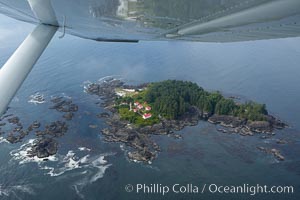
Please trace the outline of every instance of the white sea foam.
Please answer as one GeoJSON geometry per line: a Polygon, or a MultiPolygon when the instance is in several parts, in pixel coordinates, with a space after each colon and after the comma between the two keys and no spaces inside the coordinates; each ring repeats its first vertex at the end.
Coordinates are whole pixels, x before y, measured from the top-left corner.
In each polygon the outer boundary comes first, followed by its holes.
{"type": "Polygon", "coordinates": [[[63,159],[62,161],[59,161],[55,167],[45,166],[41,166],[40,168],[49,172],[45,173],[53,177],[61,176],[67,172],[77,169],[80,169],[85,168],[86,170],[82,172],[79,173],[79,175],[83,175],[87,174],[92,170],[96,170],[90,179],[90,182],[93,182],[103,177],[104,174],[106,169],[110,166],[110,164],[106,164],[107,162],[108,161],[104,160],[104,156],[98,156],[91,158],[90,159],[90,155],[86,155],[79,159],[75,157],[74,156],[73,152],[69,152],[63,159]],[[94,162],[99,159],[103,162],[94,162]]]}
{"type": "Polygon", "coordinates": [[[0,185],[0,197],[3,196],[9,197],[11,199],[23,199],[19,196],[23,196],[23,195],[19,193],[25,193],[33,195],[35,194],[34,190],[29,186],[31,185],[21,185],[5,186],[0,185]]]}
{"type": "Polygon", "coordinates": [[[9,193],[7,189],[4,189],[2,185],[0,185],[0,196],[9,196],[9,193]]]}
{"type": "MultiPolygon", "coordinates": [[[[99,79],[98,78],[98,83],[109,82],[109,81],[120,80],[122,79],[122,76],[120,75],[112,75],[110,76],[106,76],[99,79]]],[[[88,81],[84,81],[82,85],[84,89],[84,93],[88,93],[88,89],[91,84],[94,84],[91,81],[87,80],[88,81]]]]}
{"type": "Polygon", "coordinates": [[[124,144],[120,144],[120,149],[123,151],[127,150],[125,149],[125,145],[124,144]]]}
{"type": "Polygon", "coordinates": [[[38,104],[42,104],[46,102],[44,95],[38,92],[34,93],[36,94],[30,95],[28,103],[31,103],[36,105],[38,104]]]}
{"type": "Polygon", "coordinates": [[[84,147],[79,147],[78,150],[81,151],[86,151],[90,152],[91,150],[91,149],[84,147]]]}
{"type": "Polygon", "coordinates": [[[102,156],[96,159],[92,162],[92,166],[98,169],[98,170],[90,179],[90,183],[92,183],[103,177],[107,168],[111,166],[111,164],[107,164],[107,162],[108,161],[104,160],[104,156],[102,156]]]}
{"type": "MultiPolygon", "coordinates": [[[[67,172],[77,169],[85,168],[85,170],[89,170],[88,169],[96,171],[91,179],[91,183],[103,177],[105,170],[110,166],[105,159],[105,157],[114,155],[114,153],[110,153],[102,154],[96,156],[92,156],[89,154],[84,155],[80,157],[75,154],[77,153],[72,150],[68,151],[66,155],[56,155],[48,157],[47,158],[48,163],[44,161],[44,159],[39,158],[36,156],[30,158],[28,151],[30,151],[32,146],[34,142],[33,138],[26,143],[22,145],[17,149],[10,152],[13,160],[18,161],[20,165],[28,163],[37,163],[39,168],[48,172],[45,173],[53,177],[62,175],[67,172]]],[[[85,152],[83,151],[89,152],[91,149],[84,147],[78,147],[79,152],[85,152]]]]}
{"type": "Polygon", "coordinates": [[[62,93],[61,96],[68,99],[72,99],[73,98],[65,93],[62,93]]]}
{"type": "Polygon", "coordinates": [[[84,89],[84,93],[88,93],[88,90],[89,86],[93,83],[89,81],[84,81],[83,86],[84,89]]]}
{"type": "Polygon", "coordinates": [[[105,154],[107,155],[102,155],[89,159],[92,160],[89,165],[85,167],[88,169],[78,174],[82,176],[82,178],[78,180],[71,186],[75,191],[79,198],[80,197],[81,199],[85,199],[84,195],[81,193],[82,191],[86,186],[91,184],[102,178],[103,178],[104,175],[106,170],[111,166],[111,164],[107,164],[107,161],[105,160],[105,156],[111,155],[115,155],[113,154],[105,154]]]}
{"type": "Polygon", "coordinates": [[[111,76],[106,76],[99,79],[98,78],[98,82],[104,82],[108,79],[112,79],[115,80],[115,78],[120,77],[122,76],[120,75],[109,75],[111,76]]]}
{"type": "Polygon", "coordinates": [[[76,193],[81,199],[85,199],[84,195],[81,193],[82,188],[78,187],[81,185],[75,184],[74,183],[73,187],[76,193]]]}
{"type": "Polygon", "coordinates": [[[5,138],[1,137],[0,138],[0,144],[3,143],[9,143],[5,138]]]}
{"type": "MultiPolygon", "coordinates": [[[[57,154],[59,155],[48,157],[48,162],[42,161],[45,159],[40,159],[36,157],[29,157],[28,152],[34,142],[33,138],[26,143],[20,146],[20,148],[9,152],[13,160],[18,162],[21,165],[28,163],[37,163],[38,168],[45,171],[45,175],[50,175],[48,176],[55,177],[62,176],[62,178],[66,178],[71,175],[63,176],[65,173],[73,171],[72,176],[78,177],[77,181],[70,186],[73,188],[80,198],[84,199],[84,197],[81,193],[82,189],[86,186],[95,182],[100,179],[104,176],[106,170],[111,166],[105,158],[109,156],[115,155],[115,153],[108,153],[97,155],[90,155],[90,149],[86,147],[78,147],[77,149],[68,151],[65,155],[57,154]],[[76,171],[81,168],[83,170],[76,171]]],[[[0,195],[11,195],[8,191],[1,188],[0,186],[0,195]]],[[[27,188],[23,188],[23,192],[34,192],[27,188]]],[[[21,188],[17,188],[15,189],[21,190],[21,188]]]]}
{"type": "MultiPolygon", "coordinates": [[[[36,156],[30,157],[28,151],[32,150],[31,149],[31,145],[32,146],[35,140],[34,139],[30,139],[28,142],[20,146],[20,148],[12,151],[11,150],[10,154],[14,160],[20,161],[19,162],[19,164],[32,163],[30,162],[40,163],[44,162],[44,160],[43,158],[39,158],[36,156]]],[[[54,155],[55,156],[50,156],[47,158],[49,161],[53,161],[53,162],[58,160],[58,158],[54,155]]]]}

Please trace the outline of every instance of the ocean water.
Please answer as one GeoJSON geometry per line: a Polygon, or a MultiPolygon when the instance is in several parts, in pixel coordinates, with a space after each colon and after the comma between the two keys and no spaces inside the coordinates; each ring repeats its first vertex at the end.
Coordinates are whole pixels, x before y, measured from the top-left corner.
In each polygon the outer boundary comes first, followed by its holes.
{"type": "MultiPolygon", "coordinates": [[[[300,48],[299,50],[300,38],[226,44],[167,42],[141,42],[137,44],[102,43],[82,39],[67,35],[63,39],[59,39],[59,32],[55,37],[10,105],[9,112],[18,115],[25,125],[37,120],[44,124],[62,118],[57,112],[49,109],[51,96],[64,96],[71,99],[79,106],[79,110],[69,125],[69,132],[59,140],[60,147],[57,155],[45,162],[37,159],[31,159],[26,156],[26,150],[32,141],[33,135],[28,136],[21,144],[8,144],[2,137],[0,141],[0,199],[45,200],[62,199],[181,199],[299,199],[300,195],[300,88],[300,48]],[[106,127],[105,122],[96,118],[96,114],[104,111],[95,104],[99,101],[97,97],[86,94],[83,87],[87,81],[93,82],[108,76],[120,78],[129,83],[139,83],[172,79],[187,80],[195,82],[207,90],[220,91],[228,95],[233,95],[266,104],[272,114],[287,122],[291,127],[281,131],[276,131],[276,136],[270,139],[263,140],[258,137],[244,137],[237,135],[229,135],[218,132],[215,126],[203,121],[194,127],[188,127],[179,132],[183,137],[182,141],[165,136],[156,136],[152,138],[161,146],[162,151],[151,165],[129,162],[125,154],[128,149],[120,144],[105,143],[99,129],[106,127]],[[211,194],[207,191],[203,194],[140,194],[125,192],[126,184],[159,184],[171,186],[177,183],[183,185],[191,184],[198,185],[208,184],[231,185],[256,184],[272,186],[293,186],[295,194],[261,194],[253,197],[248,194],[211,194]],[[259,146],[279,149],[287,159],[283,162],[278,162],[273,156],[260,152],[255,148],[259,146]],[[37,93],[44,96],[45,102],[41,104],[30,103],[30,96],[37,93]],[[284,138],[290,142],[286,145],[276,145],[276,138],[284,138]],[[91,129],[88,125],[97,125],[97,129],[91,129]]],[[[33,27],[31,25],[0,16],[0,65],[1,67],[33,27]]]]}

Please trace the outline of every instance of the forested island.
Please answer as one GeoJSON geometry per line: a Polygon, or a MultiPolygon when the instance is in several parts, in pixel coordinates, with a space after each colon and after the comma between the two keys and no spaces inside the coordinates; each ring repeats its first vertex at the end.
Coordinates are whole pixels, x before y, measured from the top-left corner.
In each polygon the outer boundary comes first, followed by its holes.
{"type": "MultiPolygon", "coordinates": [[[[151,83],[142,89],[134,90],[123,90],[125,92],[116,98],[116,107],[117,107],[122,119],[130,121],[130,122],[140,126],[147,125],[152,125],[159,122],[159,118],[163,118],[171,120],[175,120],[179,118],[189,111],[191,107],[198,109],[202,116],[205,118],[215,115],[223,115],[232,116],[251,121],[267,121],[268,112],[265,104],[259,104],[251,101],[241,104],[237,103],[232,99],[226,98],[219,92],[209,92],[200,87],[196,84],[191,82],[174,80],[161,81],[163,82],[151,83]],[[130,106],[135,104],[142,105],[141,108],[146,107],[151,108],[152,117],[146,120],[142,120],[142,115],[136,114],[136,112],[131,112],[130,106]]],[[[140,114],[144,114],[143,110],[140,114]]],[[[143,109],[137,109],[140,111],[143,109]]]]}
{"type": "Polygon", "coordinates": [[[188,81],[172,80],[168,80],[159,82],[130,86],[119,80],[113,79],[98,83],[91,83],[86,88],[86,92],[101,97],[102,102],[99,102],[100,106],[111,112],[98,114],[98,118],[105,118],[109,128],[106,128],[101,131],[107,142],[121,142],[133,148],[127,155],[133,161],[151,162],[157,155],[160,150],[159,146],[151,139],[151,135],[168,135],[178,139],[182,136],[173,132],[181,130],[186,126],[194,126],[198,124],[199,120],[204,120],[214,124],[219,124],[225,128],[217,130],[221,132],[239,134],[244,136],[253,135],[256,133],[265,133],[264,137],[271,137],[273,133],[274,129],[280,129],[286,127],[285,123],[268,114],[265,104],[261,104],[250,101],[243,102],[238,102],[231,98],[226,98],[219,92],[212,92],[206,91],[201,87],[194,83],[188,81]]]}

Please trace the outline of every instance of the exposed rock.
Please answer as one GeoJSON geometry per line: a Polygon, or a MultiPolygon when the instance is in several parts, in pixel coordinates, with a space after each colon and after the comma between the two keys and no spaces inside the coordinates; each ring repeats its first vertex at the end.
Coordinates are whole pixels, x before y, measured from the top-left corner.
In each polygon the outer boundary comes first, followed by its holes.
{"type": "Polygon", "coordinates": [[[12,117],[14,118],[9,118],[8,121],[9,123],[14,124],[18,124],[20,120],[18,117],[12,117]]]}
{"type": "Polygon", "coordinates": [[[176,139],[182,139],[182,136],[178,134],[172,134],[170,135],[176,139]]]}
{"type": "Polygon", "coordinates": [[[14,128],[13,131],[14,132],[20,132],[23,128],[23,126],[18,126],[14,128]]]}
{"type": "Polygon", "coordinates": [[[20,142],[20,138],[11,133],[7,136],[6,140],[11,143],[13,144],[16,143],[20,142]]]}
{"type": "Polygon", "coordinates": [[[280,120],[275,118],[276,117],[274,117],[270,115],[266,115],[268,116],[264,116],[266,117],[268,122],[274,127],[272,128],[281,129],[287,127],[288,125],[280,120]]]}
{"type": "MultiPolygon", "coordinates": [[[[57,142],[52,138],[57,137],[62,137],[68,130],[68,126],[65,122],[61,121],[57,121],[45,126],[45,130],[36,130],[35,134],[37,138],[35,143],[32,147],[32,149],[30,152],[30,156],[38,156],[39,158],[43,158],[47,157],[56,153],[57,149],[57,142]],[[51,138],[47,138],[49,135],[51,138]]],[[[2,120],[7,120],[11,125],[12,131],[6,135],[7,142],[14,143],[22,142],[22,139],[26,137],[31,132],[35,129],[39,129],[41,126],[41,122],[35,121],[31,124],[29,126],[25,131],[23,128],[23,126],[18,117],[11,114],[1,117],[0,121],[0,134],[5,134],[5,132],[1,131],[1,127],[7,124],[1,121],[2,120]]],[[[50,100],[54,105],[50,108],[56,110],[60,112],[64,112],[64,119],[70,120],[73,118],[74,112],[78,111],[78,106],[71,101],[73,100],[63,97],[56,97],[50,100]]]]}
{"type": "Polygon", "coordinates": [[[289,142],[283,139],[279,139],[275,142],[278,144],[287,144],[289,142]]]}
{"type": "Polygon", "coordinates": [[[51,100],[52,104],[53,103],[55,104],[49,109],[54,109],[58,111],[59,112],[66,112],[64,113],[77,112],[78,110],[78,106],[72,102],[72,100],[61,97],[56,97],[51,100]]]}
{"type": "Polygon", "coordinates": [[[221,124],[222,126],[236,128],[234,127],[239,127],[245,124],[246,122],[246,121],[233,116],[221,115],[212,115],[208,120],[208,122],[215,124],[221,124]]]}
{"type": "Polygon", "coordinates": [[[276,158],[281,161],[284,161],[285,159],[285,158],[281,153],[280,151],[276,149],[272,149],[271,151],[276,158]]]}
{"type": "Polygon", "coordinates": [[[45,131],[36,131],[35,133],[37,137],[43,136],[47,134],[46,133],[45,131]]]}
{"type": "Polygon", "coordinates": [[[252,136],[255,134],[252,132],[251,131],[248,127],[242,127],[239,131],[240,135],[245,136],[252,136]]]}
{"type": "Polygon", "coordinates": [[[219,129],[216,130],[223,133],[228,133],[228,130],[219,128],[219,129]]]}
{"type": "Polygon", "coordinates": [[[29,131],[25,130],[26,131],[23,130],[19,132],[20,136],[22,139],[29,134],[29,131]]]}
{"type": "MultiPolygon", "coordinates": [[[[269,115],[266,115],[266,121],[248,121],[244,119],[240,119],[236,117],[232,116],[222,115],[212,115],[208,120],[208,122],[215,124],[220,124],[221,126],[234,128],[232,129],[234,130],[230,132],[239,133],[241,134],[239,135],[248,136],[253,136],[255,132],[256,133],[263,133],[274,134],[272,133],[274,129],[275,128],[284,128],[286,125],[282,122],[269,115]]],[[[227,131],[222,131],[226,129],[219,129],[220,133],[221,132],[227,133],[227,131]]]]}
{"type": "Polygon", "coordinates": [[[67,132],[68,128],[67,124],[65,122],[57,121],[56,122],[52,122],[50,125],[46,125],[45,129],[46,127],[45,133],[52,136],[59,137],[63,136],[63,135],[67,132]]]}
{"type": "Polygon", "coordinates": [[[284,161],[285,159],[285,158],[281,153],[279,150],[272,148],[274,149],[269,149],[262,147],[257,147],[259,150],[265,153],[272,154],[276,159],[280,161],[284,161]]]}
{"type": "Polygon", "coordinates": [[[253,122],[248,122],[247,125],[251,131],[259,133],[271,133],[273,130],[272,125],[267,121],[255,121],[253,122]]]}
{"type": "Polygon", "coordinates": [[[268,152],[266,148],[262,147],[257,147],[257,149],[263,152],[267,152],[266,153],[268,152]]]}
{"type": "Polygon", "coordinates": [[[64,113],[63,118],[65,118],[67,120],[72,120],[72,119],[74,115],[72,112],[69,112],[65,114],[64,113]]]}
{"type": "Polygon", "coordinates": [[[40,128],[41,124],[37,121],[34,121],[31,126],[32,126],[33,130],[34,129],[40,128]]]}
{"type": "Polygon", "coordinates": [[[77,112],[78,110],[78,106],[75,104],[71,104],[69,107],[69,112],[77,112]]]}
{"type": "Polygon", "coordinates": [[[62,101],[63,99],[63,97],[53,97],[51,100],[51,102],[56,104],[62,101]]]}
{"type": "Polygon", "coordinates": [[[97,114],[97,117],[100,118],[106,118],[110,117],[110,114],[105,112],[103,113],[97,114]]]}
{"type": "Polygon", "coordinates": [[[155,154],[152,153],[152,152],[145,150],[141,151],[129,152],[128,155],[129,159],[134,160],[132,161],[147,162],[151,161],[155,158],[155,154]]]}
{"type": "Polygon", "coordinates": [[[45,158],[52,155],[56,154],[56,153],[58,149],[58,142],[51,138],[44,138],[42,139],[37,139],[29,152],[30,156],[36,156],[39,158],[45,158]]]}
{"type": "Polygon", "coordinates": [[[35,121],[26,129],[30,132],[34,130],[32,129],[36,129],[40,128],[41,124],[39,123],[41,122],[35,121]]]}

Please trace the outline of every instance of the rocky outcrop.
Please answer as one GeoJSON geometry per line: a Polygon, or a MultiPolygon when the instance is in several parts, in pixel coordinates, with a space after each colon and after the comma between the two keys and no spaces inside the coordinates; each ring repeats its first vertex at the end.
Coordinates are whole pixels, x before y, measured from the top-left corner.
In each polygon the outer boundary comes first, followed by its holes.
{"type": "Polygon", "coordinates": [[[73,119],[74,114],[71,112],[69,112],[65,114],[64,113],[63,118],[64,118],[69,121],[73,119]]]}
{"type": "Polygon", "coordinates": [[[20,120],[18,117],[11,117],[13,118],[9,118],[8,121],[9,123],[14,124],[18,124],[20,120]]]}
{"type": "Polygon", "coordinates": [[[272,124],[271,124],[267,121],[257,121],[251,122],[253,121],[249,122],[248,122],[246,126],[253,132],[262,133],[271,133],[273,131],[273,127],[272,124]]]}
{"type": "Polygon", "coordinates": [[[46,130],[45,129],[45,134],[49,134],[48,135],[56,137],[60,137],[64,135],[68,130],[68,124],[67,126],[66,122],[58,121],[54,122],[53,122],[48,125],[45,126],[46,130]]]}
{"type": "Polygon", "coordinates": [[[58,145],[57,141],[51,138],[43,138],[41,139],[37,139],[31,149],[28,153],[31,157],[37,156],[39,158],[45,158],[56,154],[58,149],[58,145]]]}
{"type": "Polygon", "coordinates": [[[215,124],[221,124],[222,126],[229,127],[233,128],[240,127],[246,124],[246,120],[240,119],[237,117],[225,115],[214,115],[210,117],[209,116],[208,122],[215,124]]]}
{"type": "Polygon", "coordinates": [[[257,147],[257,149],[263,152],[268,154],[272,154],[276,159],[280,161],[284,161],[285,159],[285,158],[278,149],[272,148],[274,149],[268,149],[264,147],[257,147]]]}
{"type": "Polygon", "coordinates": [[[110,114],[106,112],[98,114],[97,113],[97,117],[100,118],[109,118],[110,116],[110,114]]]}
{"type": "Polygon", "coordinates": [[[221,132],[238,133],[244,136],[248,136],[248,135],[252,136],[256,133],[262,133],[273,134],[271,133],[276,129],[280,129],[286,127],[287,125],[279,120],[278,120],[272,116],[268,115],[266,115],[266,121],[248,121],[245,119],[241,119],[237,117],[224,115],[212,115],[214,116],[209,117],[208,122],[215,124],[219,124],[224,127],[231,128],[233,128],[229,130],[221,129],[217,129],[221,132]]]}
{"type": "Polygon", "coordinates": [[[156,156],[156,155],[152,153],[153,152],[146,150],[142,150],[144,151],[139,151],[129,152],[128,154],[128,158],[134,161],[147,162],[151,162],[156,156]]]}
{"type": "MultiPolygon", "coordinates": [[[[9,126],[10,131],[6,133],[0,129],[0,134],[7,134],[6,138],[9,143],[15,143],[22,142],[24,138],[32,132],[34,132],[37,139],[35,143],[31,148],[30,153],[31,156],[36,156],[40,158],[44,158],[53,155],[57,152],[58,142],[53,138],[58,138],[63,136],[68,130],[68,124],[64,121],[58,120],[49,124],[44,125],[46,126],[41,131],[42,124],[37,121],[32,122],[26,130],[18,117],[10,114],[3,116],[0,120],[0,127],[9,126]],[[6,120],[8,123],[3,122],[6,120]]],[[[68,121],[73,119],[74,113],[78,111],[78,107],[70,98],[62,97],[55,97],[50,100],[53,105],[51,108],[63,113],[63,118],[68,121]]]]}

